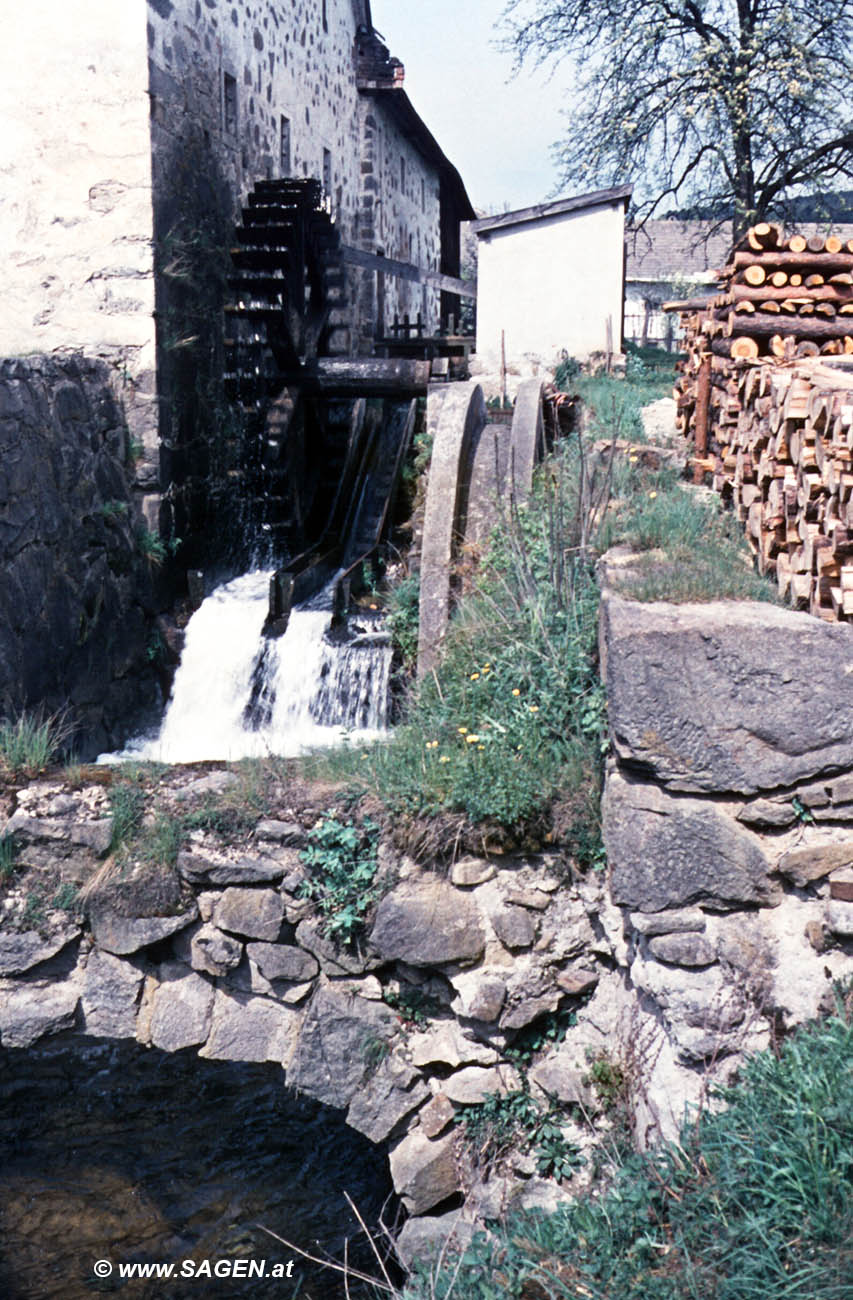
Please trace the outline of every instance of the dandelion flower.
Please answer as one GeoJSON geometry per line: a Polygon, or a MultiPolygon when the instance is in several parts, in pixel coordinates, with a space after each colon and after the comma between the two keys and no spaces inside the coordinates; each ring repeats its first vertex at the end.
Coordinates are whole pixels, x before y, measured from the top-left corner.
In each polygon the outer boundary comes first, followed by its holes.
{"type": "Polygon", "coordinates": [[[534,705],[530,705],[532,706],[528,706],[531,713],[535,713],[539,711],[539,707],[534,705]]]}
{"type": "Polygon", "coordinates": [[[440,755],[439,762],[443,764],[450,762],[450,758],[445,755],[440,755]]]}
{"type": "Polygon", "coordinates": [[[479,679],[480,675],[480,673],[479,672],[475,672],[470,675],[470,680],[474,681],[475,680],[479,679]]]}
{"type": "Polygon", "coordinates": [[[458,729],[459,734],[465,735],[468,731],[467,727],[463,726],[459,726],[458,729]]]}
{"type": "Polygon", "coordinates": [[[657,491],[650,491],[649,494],[649,499],[654,499],[658,496],[657,491]]]}
{"type": "Polygon", "coordinates": [[[468,744],[478,743],[480,739],[479,735],[475,734],[468,734],[465,738],[468,744]]]}
{"type": "Polygon", "coordinates": [[[514,688],[511,693],[514,697],[518,697],[521,693],[519,688],[514,688]]]}

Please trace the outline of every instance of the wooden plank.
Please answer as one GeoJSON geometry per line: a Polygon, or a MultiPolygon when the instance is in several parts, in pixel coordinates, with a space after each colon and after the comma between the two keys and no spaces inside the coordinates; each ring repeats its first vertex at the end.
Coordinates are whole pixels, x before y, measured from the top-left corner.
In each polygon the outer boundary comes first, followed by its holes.
{"type": "Polygon", "coordinates": [[[431,284],[446,292],[470,299],[476,299],[477,291],[475,282],[462,280],[437,272],[418,267],[413,264],[365,252],[359,249],[344,245],[341,250],[343,261],[347,264],[416,282],[431,284]]]}

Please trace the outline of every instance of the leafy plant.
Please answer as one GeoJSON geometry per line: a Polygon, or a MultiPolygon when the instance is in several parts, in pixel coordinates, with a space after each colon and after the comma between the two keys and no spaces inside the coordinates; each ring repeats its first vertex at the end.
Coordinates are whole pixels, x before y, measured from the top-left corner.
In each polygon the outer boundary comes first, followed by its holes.
{"type": "Polygon", "coordinates": [[[377,865],[377,826],[367,818],[361,825],[340,822],[335,815],[328,815],[308,832],[309,846],[299,856],[312,875],[300,887],[301,894],[317,903],[323,918],[323,927],[326,935],[345,945],[353,944],[377,895],[375,880],[377,865]]]}
{"type": "Polygon", "coordinates": [[[122,781],[112,785],[109,794],[109,802],[112,821],[112,831],[110,851],[116,853],[130,842],[137,834],[145,809],[145,798],[143,790],[136,784],[126,781],[122,781]]]}
{"type": "Polygon", "coordinates": [[[606,1055],[602,1055],[591,1061],[588,1079],[605,1110],[610,1110],[624,1097],[627,1083],[625,1073],[620,1063],[606,1055]]]}
{"type": "Polygon", "coordinates": [[[399,651],[405,668],[413,671],[417,658],[419,627],[419,612],[420,584],[419,575],[413,574],[404,578],[389,592],[386,614],[386,623],[393,642],[399,651]]]}
{"type": "Polygon", "coordinates": [[[417,1026],[425,1026],[440,1008],[437,1000],[419,989],[405,986],[398,992],[388,989],[383,992],[383,1002],[399,1013],[404,1023],[417,1026]]]}
{"type": "Polygon", "coordinates": [[[569,385],[581,375],[582,371],[581,363],[576,358],[569,355],[567,351],[563,349],[560,361],[555,369],[554,376],[554,383],[559,391],[568,391],[569,385]]]}
{"type": "Polygon", "coordinates": [[[466,1143],[473,1160],[479,1166],[491,1168],[513,1150],[533,1153],[540,1174],[562,1180],[570,1177],[582,1160],[576,1148],[563,1136],[558,1113],[553,1107],[545,1108],[524,1089],[504,1094],[491,1094],[482,1102],[463,1107],[456,1115],[455,1121],[464,1127],[466,1143]]]}
{"type": "Polygon", "coordinates": [[[507,1057],[523,1067],[529,1066],[537,1054],[546,1048],[564,1041],[567,1031],[577,1023],[576,1011],[567,1009],[562,1009],[542,1016],[520,1031],[506,1050],[507,1057]]]}
{"type": "Polygon", "coordinates": [[[99,507],[99,512],[105,520],[109,520],[121,518],[128,514],[130,507],[129,502],[118,500],[108,500],[99,507]]]}
{"type": "Polygon", "coordinates": [[[143,526],[137,533],[137,543],[141,556],[153,567],[159,567],[171,556],[176,554],[181,545],[181,539],[176,537],[167,540],[143,526]]]}

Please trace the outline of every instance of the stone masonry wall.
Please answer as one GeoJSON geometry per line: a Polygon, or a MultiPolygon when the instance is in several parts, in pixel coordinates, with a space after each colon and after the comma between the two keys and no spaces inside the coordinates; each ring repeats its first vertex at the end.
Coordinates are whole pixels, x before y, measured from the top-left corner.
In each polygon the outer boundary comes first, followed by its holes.
{"type": "Polygon", "coordinates": [[[152,240],[151,158],[145,39],[146,0],[74,0],[33,0],[4,25],[4,73],[0,83],[0,116],[5,124],[0,152],[4,186],[0,195],[0,259],[5,303],[0,318],[0,356],[83,351],[108,363],[135,438],[156,454],[157,416],[154,395],[154,286],[152,240]]]}
{"type": "Polygon", "coordinates": [[[152,573],[137,543],[141,525],[131,499],[129,432],[110,385],[107,367],[81,357],[0,360],[0,716],[16,717],[21,710],[43,707],[50,711],[68,707],[78,754],[86,757],[118,743],[135,717],[159,706],[162,698],[149,652],[155,632],[152,573]]]}

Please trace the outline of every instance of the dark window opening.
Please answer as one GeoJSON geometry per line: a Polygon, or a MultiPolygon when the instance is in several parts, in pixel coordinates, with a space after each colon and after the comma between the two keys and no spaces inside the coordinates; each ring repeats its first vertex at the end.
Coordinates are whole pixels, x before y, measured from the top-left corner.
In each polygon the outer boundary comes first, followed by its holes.
{"type": "Polygon", "coordinates": [[[402,191],[405,191],[406,177],[406,164],[405,159],[401,154],[400,161],[400,186],[402,191]]]}
{"type": "Polygon", "coordinates": [[[324,32],[328,32],[327,0],[322,0],[322,23],[324,32]]]}
{"type": "Polygon", "coordinates": [[[236,136],[237,132],[237,116],[238,112],[237,101],[237,87],[236,78],[224,72],[223,85],[223,125],[226,133],[236,136]]]}
{"type": "Polygon", "coordinates": [[[291,124],[289,119],[282,115],[280,119],[280,176],[285,177],[290,177],[292,167],[291,144],[291,124]]]}
{"type": "Polygon", "coordinates": [[[322,172],[322,179],[324,195],[328,201],[331,197],[332,181],[332,159],[330,150],[326,148],[323,149],[322,172]]]}

